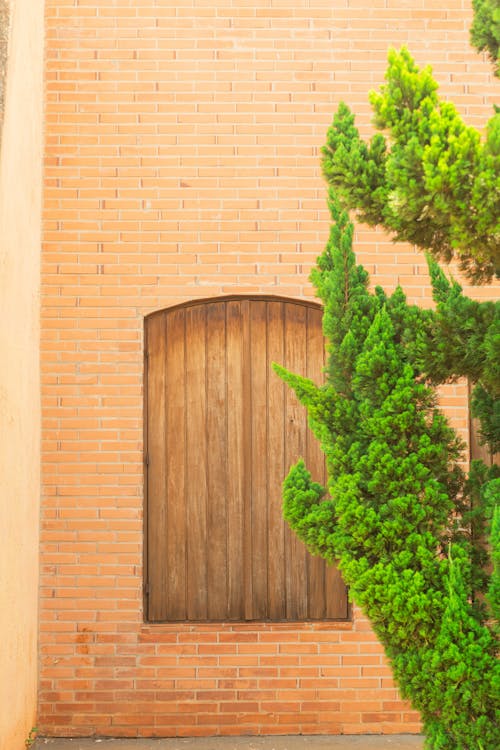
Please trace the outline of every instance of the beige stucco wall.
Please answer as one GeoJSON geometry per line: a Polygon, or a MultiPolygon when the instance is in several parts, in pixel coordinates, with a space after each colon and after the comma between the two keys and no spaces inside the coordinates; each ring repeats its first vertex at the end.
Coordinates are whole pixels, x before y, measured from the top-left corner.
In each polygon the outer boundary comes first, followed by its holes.
{"type": "Polygon", "coordinates": [[[0,750],[22,750],[27,735],[35,723],[37,670],[37,600],[38,578],[40,427],[39,393],[39,299],[42,162],[43,0],[10,0],[11,12],[9,49],[2,142],[0,156],[0,566],[0,750]]]}

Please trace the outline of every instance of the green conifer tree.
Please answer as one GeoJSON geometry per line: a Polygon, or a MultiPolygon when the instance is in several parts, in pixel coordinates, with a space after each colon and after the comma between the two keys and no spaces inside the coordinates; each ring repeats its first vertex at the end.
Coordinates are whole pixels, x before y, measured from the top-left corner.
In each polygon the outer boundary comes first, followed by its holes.
{"type": "Polygon", "coordinates": [[[465,124],[452,103],[441,101],[436,94],[438,87],[429,67],[419,70],[408,51],[404,48],[399,51],[390,50],[386,83],[379,92],[371,92],[370,99],[375,115],[374,122],[379,129],[387,131],[387,137],[378,132],[368,144],[362,140],[354,123],[354,116],[346,104],[341,103],[327,135],[327,142],[323,149],[323,170],[329,184],[334,187],[343,207],[356,210],[361,220],[371,225],[381,225],[398,240],[408,241],[430,252],[437,259],[448,261],[456,257],[463,272],[474,282],[485,282],[500,272],[500,113],[496,113],[488,123],[486,138],[482,140],[477,130],[465,124]]]}
{"type": "MultiPolygon", "coordinates": [[[[488,282],[500,269],[500,112],[496,113],[488,124],[486,140],[482,141],[478,132],[464,124],[451,104],[437,99],[437,86],[428,67],[420,71],[405,48],[390,52],[386,86],[371,95],[376,125],[388,132],[388,138],[379,133],[366,145],[354,125],[354,116],[345,104],[341,104],[329,131],[323,153],[323,171],[343,208],[357,210],[359,217],[371,225],[379,224],[394,234],[395,239],[409,240],[427,251],[436,311],[418,312],[405,342],[412,361],[431,384],[437,384],[465,377],[472,383],[471,414],[480,421],[479,437],[488,447],[491,457],[500,450],[500,303],[478,302],[465,296],[458,282],[448,280],[435,259],[458,258],[460,267],[474,283],[488,282]]],[[[467,518],[473,537],[479,539],[485,524],[483,500],[487,478],[480,464],[473,463],[468,481],[471,507],[467,518]]],[[[486,26],[488,18],[498,20],[498,0],[480,0],[475,4],[476,24],[486,26]]],[[[476,545],[470,552],[479,567],[484,554],[476,545]]],[[[499,40],[498,28],[494,25],[489,32],[499,40]]],[[[498,56],[498,49],[489,45],[490,53],[498,56]]],[[[477,566],[475,579],[482,579],[477,566]]]]}
{"type": "MultiPolygon", "coordinates": [[[[338,562],[353,599],[366,614],[385,649],[401,691],[421,713],[429,749],[438,750],[496,750],[500,745],[500,666],[498,661],[499,567],[499,517],[494,508],[499,499],[500,480],[497,468],[478,463],[467,478],[460,466],[462,445],[436,406],[434,392],[428,381],[429,343],[436,332],[450,325],[447,316],[462,293],[433,267],[434,289],[442,311],[424,311],[407,303],[400,287],[389,297],[379,288],[369,293],[367,272],[356,264],[352,248],[353,228],[332,191],[329,202],[334,222],[327,246],[311,276],[324,307],[323,327],[328,343],[327,383],[321,387],[276,365],[275,369],[307,408],[310,425],[325,453],[329,477],[327,489],[314,482],[302,461],[292,468],[284,484],[284,515],[292,528],[313,553],[338,562]],[[491,526],[492,551],[483,541],[491,526]],[[494,571],[489,575],[484,564],[490,557],[494,571]]],[[[489,347],[477,361],[469,366],[483,374],[489,347]]],[[[447,377],[451,367],[444,350],[437,359],[447,377]]],[[[436,366],[433,379],[438,383],[441,376],[436,366]]]]}

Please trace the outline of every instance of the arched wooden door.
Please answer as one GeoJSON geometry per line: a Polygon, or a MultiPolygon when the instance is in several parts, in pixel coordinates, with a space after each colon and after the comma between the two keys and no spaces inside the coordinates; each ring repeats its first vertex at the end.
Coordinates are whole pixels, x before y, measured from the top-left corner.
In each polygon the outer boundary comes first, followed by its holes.
{"type": "Polygon", "coordinates": [[[184,305],[156,313],[146,318],[146,604],[148,621],[165,621],[345,619],[348,615],[346,590],[337,570],[312,557],[282,519],[281,485],[290,465],[302,455],[318,481],[324,481],[324,461],[317,443],[307,426],[305,410],[270,367],[273,360],[319,381],[322,377],[324,353],[320,308],[303,302],[261,298],[224,298],[184,305]]]}

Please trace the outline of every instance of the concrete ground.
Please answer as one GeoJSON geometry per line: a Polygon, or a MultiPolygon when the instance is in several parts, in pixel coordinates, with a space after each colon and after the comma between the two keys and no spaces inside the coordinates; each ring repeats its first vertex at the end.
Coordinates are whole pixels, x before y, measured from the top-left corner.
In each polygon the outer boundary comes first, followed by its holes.
{"type": "Polygon", "coordinates": [[[82,739],[38,738],[31,750],[423,750],[423,737],[416,735],[393,735],[389,736],[371,735],[329,736],[322,735],[306,736],[295,736],[235,737],[141,739],[82,739]]]}

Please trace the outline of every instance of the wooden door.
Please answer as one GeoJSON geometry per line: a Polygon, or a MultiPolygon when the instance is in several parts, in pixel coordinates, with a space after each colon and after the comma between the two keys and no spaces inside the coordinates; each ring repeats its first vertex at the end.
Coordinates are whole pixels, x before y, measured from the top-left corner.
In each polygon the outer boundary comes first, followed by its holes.
{"type": "Polygon", "coordinates": [[[321,326],[322,312],[314,305],[272,298],[223,298],[177,307],[150,315],[146,321],[146,564],[147,616],[150,621],[184,621],[345,619],[348,615],[346,591],[337,569],[310,555],[282,519],[281,486],[291,464],[302,455],[317,481],[325,482],[324,459],[306,421],[306,411],[270,367],[274,360],[295,372],[320,380],[324,363],[324,345],[321,326]]]}

